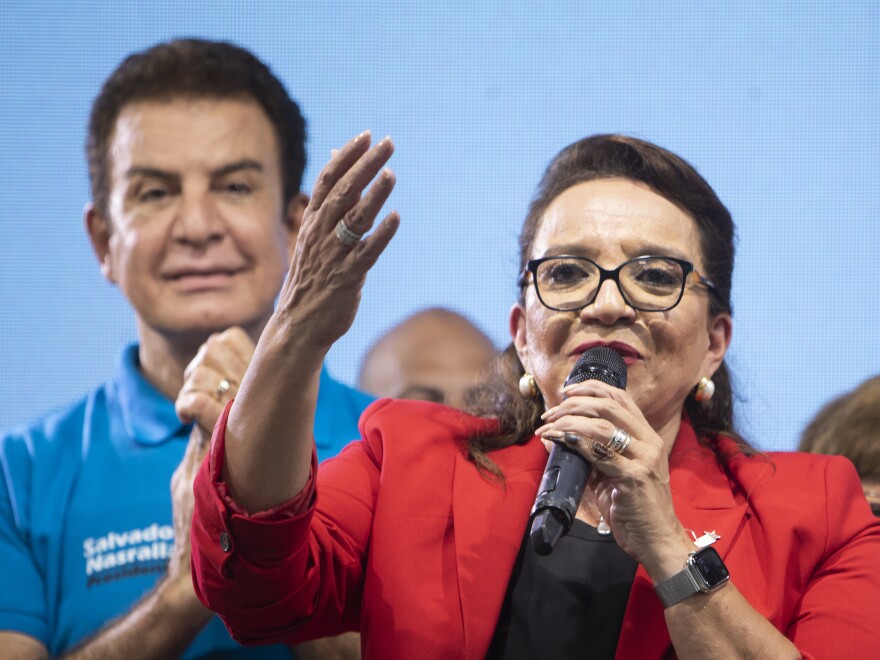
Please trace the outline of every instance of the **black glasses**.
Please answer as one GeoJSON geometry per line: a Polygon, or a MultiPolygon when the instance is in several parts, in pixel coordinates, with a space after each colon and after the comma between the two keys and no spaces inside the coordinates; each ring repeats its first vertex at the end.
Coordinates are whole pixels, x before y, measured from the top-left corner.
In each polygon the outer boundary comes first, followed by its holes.
{"type": "Polygon", "coordinates": [[[527,274],[531,273],[538,298],[544,306],[557,311],[576,311],[592,304],[605,280],[609,279],[615,282],[625,302],[636,311],[665,311],[673,308],[680,302],[688,279],[697,284],[701,284],[714,291],[714,284],[699,273],[691,262],[671,257],[659,256],[641,256],[626,261],[613,270],[606,270],[591,260],[583,257],[561,255],[529,260],[520,282],[521,287],[528,284],[527,274]]]}

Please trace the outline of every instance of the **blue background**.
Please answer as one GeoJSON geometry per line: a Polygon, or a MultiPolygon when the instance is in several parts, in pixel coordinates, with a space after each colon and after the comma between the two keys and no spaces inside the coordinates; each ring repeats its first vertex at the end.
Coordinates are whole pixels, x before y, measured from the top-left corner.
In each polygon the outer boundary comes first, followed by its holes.
{"type": "Polygon", "coordinates": [[[578,137],[597,132],[625,132],[657,142],[692,161],[733,212],[740,233],[734,288],[735,333],[729,360],[744,398],[738,419],[744,432],[763,449],[793,449],[801,428],[823,402],[880,370],[877,251],[880,244],[880,4],[875,0],[828,2],[428,2],[81,2],[5,0],[0,21],[0,428],[25,420],[72,400],[111,374],[120,348],[135,336],[132,314],[119,293],[102,279],[80,222],[89,193],[83,146],[89,107],[103,80],[126,54],[179,35],[232,40],[257,52],[285,82],[310,121],[308,188],[332,149],[363,129],[394,136],[398,185],[391,202],[404,218],[399,235],[370,276],[355,327],[334,348],[328,363],[336,376],[353,383],[363,351],[385,329],[426,304],[454,307],[474,319],[501,347],[508,342],[507,315],[515,294],[517,232],[540,173],[555,152],[578,137]]]}

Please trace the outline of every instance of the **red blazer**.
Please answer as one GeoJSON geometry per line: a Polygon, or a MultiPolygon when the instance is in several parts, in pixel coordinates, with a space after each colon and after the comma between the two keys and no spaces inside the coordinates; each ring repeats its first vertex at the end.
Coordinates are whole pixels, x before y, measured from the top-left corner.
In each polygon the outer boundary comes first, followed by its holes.
{"type": "MultiPolygon", "coordinates": [[[[316,505],[299,514],[248,517],[231,512],[221,480],[225,415],[220,420],[209,460],[204,463],[195,483],[196,504],[192,532],[194,583],[201,601],[219,613],[236,639],[243,642],[295,641],[360,629],[365,658],[483,658],[488,648],[547,457],[539,439],[490,454],[505,476],[504,485],[480,474],[466,455],[465,438],[494,424],[435,404],[382,400],[368,408],[360,422],[363,440],[349,445],[340,456],[322,464],[318,472],[316,505]]],[[[690,425],[684,420],[669,461],[675,511],[684,526],[700,535],[709,530],[721,535],[715,546],[724,558],[735,585],[750,603],[798,646],[805,658],[877,658],[880,647],[880,522],[871,515],[852,465],[839,457],[784,453],[748,458],[735,454],[724,472],[711,452],[699,444],[690,425]]],[[[636,659],[674,657],[661,605],[643,568],[638,568],[623,622],[617,657],[636,659]]],[[[722,438],[721,449],[735,453],[735,445],[722,438]]]]}

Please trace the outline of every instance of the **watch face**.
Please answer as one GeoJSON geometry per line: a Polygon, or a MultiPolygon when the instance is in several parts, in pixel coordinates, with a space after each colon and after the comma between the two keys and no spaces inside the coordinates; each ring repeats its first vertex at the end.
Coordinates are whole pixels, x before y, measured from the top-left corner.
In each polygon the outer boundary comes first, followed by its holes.
{"type": "Polygon", "coordinates": [[[692,559],[692,563],[706,583],[709,589],[711,589],[722,584],[729,579],[729,573],[722,559],[715,549],[711,547],[706,547],[693,555],[692,559]]]}

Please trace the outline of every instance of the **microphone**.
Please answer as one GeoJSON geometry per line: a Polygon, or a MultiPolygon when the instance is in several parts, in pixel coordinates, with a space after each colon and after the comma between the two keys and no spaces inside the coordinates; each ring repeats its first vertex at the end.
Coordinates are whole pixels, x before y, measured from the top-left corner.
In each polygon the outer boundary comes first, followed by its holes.
{"type": "MultiPolygon", "coordinates": [[[[530,538],[535,551],[540,555],[549,555],[561,538],[569,532],[583,494],[592,466],[584,457],[572,449],[555,443],[549,457],[534,505],[531,511],[531,525],[530,538]]],[[[618,352],[606,346],[596,346],[585,351],[577,361],[564,385],[576,384],[588,380],[598,380],[621,389],[626,388],[627,374],[625,362],[618,352]]]]}

